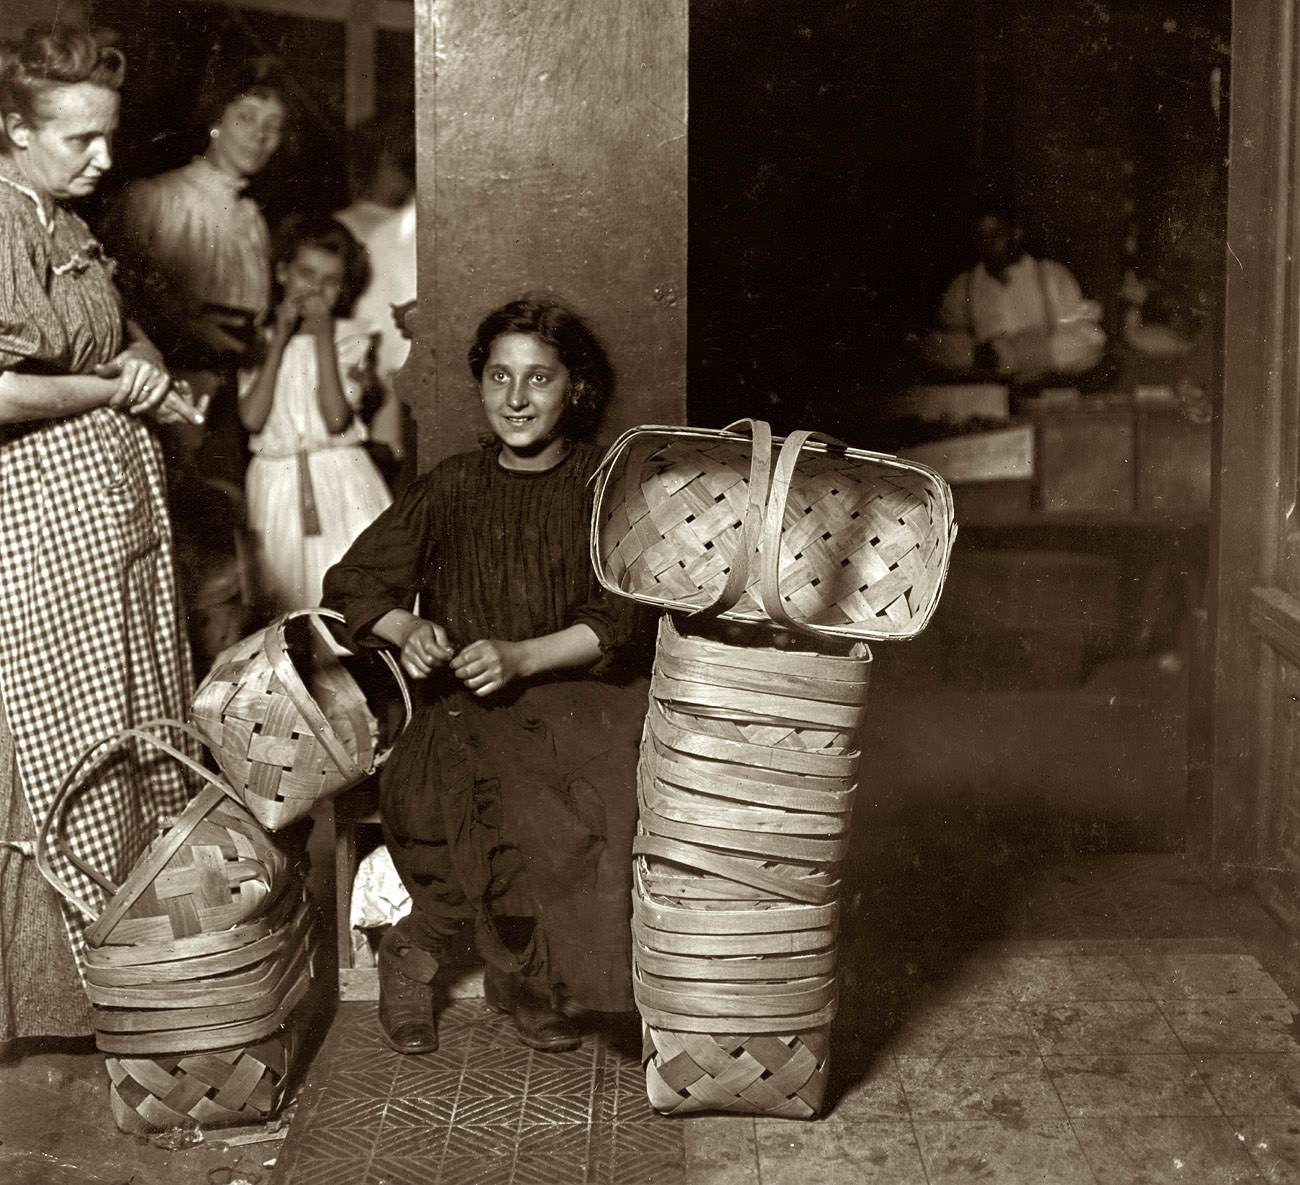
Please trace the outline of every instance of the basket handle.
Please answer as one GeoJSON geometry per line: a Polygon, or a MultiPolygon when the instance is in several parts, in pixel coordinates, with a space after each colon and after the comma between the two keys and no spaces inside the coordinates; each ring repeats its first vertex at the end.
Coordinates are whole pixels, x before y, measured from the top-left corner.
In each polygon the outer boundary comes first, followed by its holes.
{"type": "Polygon", "coordinates": [[[815,439],[839,448],[849,447],[841,440],[823,433],[798,429],[790,434],[782,444],[774,469],[762,529],[759,564],[760,570],[758,589],[760,602],[769,619],[776,625],[798,631],[807,630],[807,626],[795,622],[781,602],[779,577],[783,522],[790,488],[800,452],[809,440],[815,439]]]}
{"type": "Polygon", "coordinates": [[[137,727],[125,729],[113,737],[93,742],[79,757],[64,779],[40,827],[35,845],[35,863],[38,870],[52,887],[92,922],[85,932],[90,945],[99,945],[90,934],[107,934],[200,822],[220,795],[233,796],[224,782],[196,761],[147,730],[164,726],[173,728],[203,744],[198,732],[182,722],[166,719],[144,721],[137,727]],[[54,870],[50,861],[49,840],[53,824],[60,819],[68,801],[81,787],[92,758],[102,759],[127,737],[135,737],[154,745],[198,774],[209,783],[186,807],[164,839],[131,874],[123,887],[136,883],[133,892],[123,893],[105,876],[69,851],[64,854],[76,867],[114,896],[103,915],[97,918],[95,909],[79,897],[54,870]],[[110,913],[114,915],[111,924],[104,924],[110,913]],[[153,868],[146,877],[147,866],[153,868]]]}
{"type": "MultiPolygon", "coordinates": [[[[399,664],[389,649],[380,647],[378,654],[393,676],[402,700],[404,714],[403,729],[411,723],[413,706],[408,684],[399,664]]],[[[343,614],[334,610],[317,607],[307,611],[312,618],[313,625],[328,643],[336,642],[320,624],[320,619],[325,618],[345,624],[346,620],[343,614]]],[[[376,758],[376,765],[387,757],[387,753],[376,758]]]]}
{"type": "Polygon", "coordinates": [[[767,501],[772,467],[772,435],[770,425],[765,421],[745,417],[726,425],[723,431],[739,433],[748,427],[752,440],[751,458],[746,507],[742,521],[741,539],[724,587],[712,603],[694,610],[687,616],[717,616],[733,608],[748,587],[752,558],[759,545],[764,506],[767,501]]]}
{"type": "MultiPolygon", "coordinates": [[[[292,611],[284,615],[267,629],[264,641],[265,649],[272,668],[295,706],[340,773],[346,777],[359,780],[368,774],[347,752],[338,740],[320,708],[308,693],[289,657],[283,642],[283,625],[291,619],[304,616],[312,619],[313,625],[320,631],[319,619],[324,618],[340,622],[346,621],[342,614],[330,609],[316,607],[292,611]]],[[[396,678],[402,697],[406,719],[404,726],[411,721],[412,705],[407,684],[391,654],[381,649],[381,655],[396,678]]],[[[325,631],[329,641],[335,642],[325,631]]]]}

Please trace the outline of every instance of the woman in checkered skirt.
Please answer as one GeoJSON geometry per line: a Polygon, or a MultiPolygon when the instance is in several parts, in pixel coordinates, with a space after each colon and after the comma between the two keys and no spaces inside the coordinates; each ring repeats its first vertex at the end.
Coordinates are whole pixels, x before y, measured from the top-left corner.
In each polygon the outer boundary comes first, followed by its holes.
{"type": "MultiPolygon", "coordinates": [[[[62,203],[91,193],[109,166],[124,66],[122,55],[84,33],[46,26],[0,49],[0,528],[0,1043],[24,1036],[90,1034],[89,1011],[75,967],[85,919],[60,906],[31,859],[34,820],[43,820],[62,779],[85,748],[149,717],[183,717],[192,682],[172,577],[172,551],[159,449],[150,422],[198,419],[152,344],[124,321],[109,262],[84,223],[62,203]]],[[[91,865],[119,884],[150,838],[157,815],[181,808],[187,791],[177,768],[146,754],[128,753],[74,803],[61,829],[65,840],[91,865]]],[[[89,901],[103,904],[104,891],[59,860],[59,870],[89,901]]]]}

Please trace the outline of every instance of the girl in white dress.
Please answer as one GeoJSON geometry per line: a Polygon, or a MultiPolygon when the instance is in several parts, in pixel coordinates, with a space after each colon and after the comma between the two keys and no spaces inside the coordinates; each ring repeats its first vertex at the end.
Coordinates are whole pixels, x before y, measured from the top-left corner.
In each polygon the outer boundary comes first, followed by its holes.
{"type": "Polygon", "coordinates": [[[368,269],[364,250],[341,224],[325,217],[291,218],[280,234],[274,258],[274,275],[280,294],[260,366],[240,374],[239,416],[251,435],[246,487],[248,522],[254,540],[259,604],[271,614],[320,604],[322,576],[343,555],[353,540],[391,501],[389,490],[366,450],[367,429],[362,417],[362,401],[369,389],[373,335],[367,325],[340,316],[364,286],[368,269]]]}

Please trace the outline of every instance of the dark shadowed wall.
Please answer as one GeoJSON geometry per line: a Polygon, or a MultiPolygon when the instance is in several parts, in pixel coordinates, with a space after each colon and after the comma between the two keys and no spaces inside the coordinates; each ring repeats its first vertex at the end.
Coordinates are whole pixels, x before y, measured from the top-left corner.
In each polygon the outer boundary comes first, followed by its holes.
{"type": "Polygon", "coordinates": [[[781,427],[821,427],[869,447],[874,401],[911,377],[910,337],[928,327],[943,287],[968,261],[958,213],[969,199],[988,190],[1015,198],[1033,250],[1066,262],[1113,319],[1125,268],[1194,288],[1222,288],[1230,0],[973,0],[889,5],[860,0],[695,0],[691,3],[690,416],[710,425],[746,414],[762,414],[781,427]]]}

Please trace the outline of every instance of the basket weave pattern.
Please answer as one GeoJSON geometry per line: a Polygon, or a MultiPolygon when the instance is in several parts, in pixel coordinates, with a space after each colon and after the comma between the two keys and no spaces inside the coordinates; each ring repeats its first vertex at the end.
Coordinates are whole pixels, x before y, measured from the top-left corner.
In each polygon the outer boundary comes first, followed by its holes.
{"type": "Polygon", "coordinates": [[[230,794],[226,783],[158,735],[165,729],[194,735],[184,723],[167,720],[148,722],[89,748],[68,774],[36,839],[36,865],[52,886],[89,917],[82,970],[98,1048],[106,1055],[112,1113],[120,1130],[140,1134],[172,1127],[255,1122],[271,1118],[282,1104],[289,1074],[304,1038],[300,1027],[315,974],[315,945],[301,862],[291,859],[230,794]],[[92,780],[100,762],[129,739],[147,743],[188,767],[208,782],[176,819],[169,819],[119,888],[71,851],[68,858],[109,893],[108,903],[97,916],[54,870],[50,860],[53,830],[69,800],[92,780]]]}
{"type": "MultiPolygon", "coordinates": [[[[338,616],[322,610],[306,610],[287,614],[221,653],[196,692],[191,707],[191,718],[235,794],[264,827],[275,830],[307,816],[317,804],[364,780],[387,753],[376,753],[380,728],[360,686],[345,665],[322,620],[338,616]]],[[[382,653],[405,699],[407,692],[399,672],[386,652],[382,653]]]]}
{"type": "Polygon", "coordinates": [[[116,1125],[124,1132],[140,1135],[186,1126],[217,1127],[258,1123],[275,1117],[282,1105],[290,1071],[303,1035],[300,1021],[254,1044],[208,1053],[156,1058],[121,1058],[108,1055],[105,1060],[110,1082],[110,1104],[116,1125]]]}
{"type": "MultiPolygon", "coordinates": [[[[211,807],[155,877],[143,886],[121,920],[106,934],[94,936],[101,942],[119,945],[134,945],[222,930],[260,915],[269,899],[292,872],[286,855],[243,807],[227,798],[214,796],[211,807]]],[[[177,820],[163,819],[161,840],[177,820]]],[[[122,889],[132,892],[129,881],[122,889]]]]}
{"type": "Polygon", "coordinates": [[[265,1121],[278,1113],[302,1039],[307,997],[313,982],[315,951],[308,908],[299,885],[296,892],[286,892],[265,919],[238,927],[223,935],[201,935],[170,944],[90,950],[85,971],[97,1046],[104,1054],[110,1082],[110,1106],[119,1130],[139,1134],[180,1126],[212,1127],[265,1121]]]}
{"type": "Polygon", "coordinates": [[[670,616],[661,619],[638,775],[640,826],[634,849],[634,990],[644,1026],[647,1091],[653,1107],[667,1113],[720,1110],[806,1118],[818,1113],[826,1089],[828,1030],[835,1008],[837,896],[856,782],[856,735],[865,703],[870,656],[844,657],[735,645],[680,633],[670,616]]]}
{"type": "Polygon", "coordinates": [[[742,621],[779,621],[811,632],[858,639],[907,638],[919,633],[933,612],[945,578],[954,529],[950,491],[942,479],[925,467],[884,455],[813,441],[803,432],[784,441],[769,490],[751,490],[754,440],[734,432],[646,427],[628,432],[606,453],[598,483],[593,524],[593,560],[600,579],[609,590],[668,609],[708,611],[719,598],[735,565],[747,567],[745,591],[719,615],[742,621]],[[755,503],[770,512],[757,539],[757,558],[745,554],[746,520],[753,520],[755,503]],[[775,587],[763,591],[764,565],[771,567],[775,587]]]}

